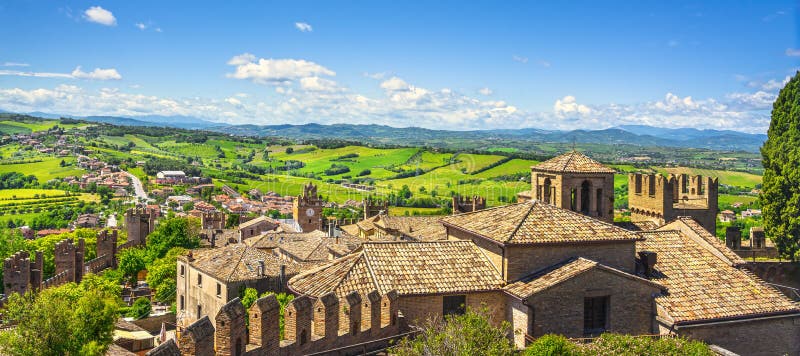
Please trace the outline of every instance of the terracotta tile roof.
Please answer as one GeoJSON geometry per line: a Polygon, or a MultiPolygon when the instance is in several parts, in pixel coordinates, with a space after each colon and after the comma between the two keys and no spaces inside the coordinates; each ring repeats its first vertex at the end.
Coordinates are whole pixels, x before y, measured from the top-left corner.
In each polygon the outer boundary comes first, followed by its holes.
{"type": "Polygon", "coordinates": [[[645,231],[654,230],[661,226],[657,223],[652,221],[636,221],[634,222],[628,221],[624,222],[615,222],[614,225],[632,231],[645,231]]]}
{"type": "Polygon", "coordinates": [[[595,261],[580,257],[570,259],[562,263],[550,267],[508,285],[503,289],[508,293],[521,299],[525,299],[533,295],[541,292],[596,268],[616,274],[639,282],[648,284],[654,287],[662,290],[667,288],[648,280],[599,263],[595,261]]]}
{"type": "Polygon", "coordinates": [[[258,217],[240,224],[239,227],[240,230],[243,229],[253,226],[259,223],[266,222],[276,225],[278,225],[279,224],[275,221],[265,216],[260,216],[258,217]]]}
{"type": "Polygon", "coordinates": [[[531,167],[532,170],[559,173],[615,173],[615,170],[604,165],[596,161],[577,151],[571,151],[535,165],[531,167]]]}
{"type": "Polygon", "coordinates": [[[441,216],[390,216],[384,215],[373,223],[377,226],[390,231],[422,241],[429,241],[442,240],[446,239],[446,230],[440,222],[441,216]]]}
{"type": "Polygon", "coordinates": [[[267,232],[261,235],[245,240],[246,244],[255,248],[266,249],[273,249],[278,247],[282,243],[287,243],[317,237],[323,237],[327,236],[324,232],[317,230],[305,233],[301,232],[267,232]]]}
{"type": "Polygon", "coordinates": [[[657,297],[656,301],[676,324],[708,321],[718,319],[755,317],[766,314],[793,313],[800,313],[800,307],[776,290],[765,284],[749,272],[734,267],[724,258],[685,233],[674,230],[659,230],[640,233],[647,239],[637,243],[637,251],[652,251],[657,253],[656,274],[652,280],[669,288],[667,295],[657,297]]]}
{"type": "Polygon", "coordinates": [[[449,226],[479,235],[506,244],[542,244],[609,241],[635,241],[642,238],[637,234],[613,225],[578,213],[563,209],[538,201],[530,201],[445,217],[441,219],[444,225],[449,226]]]}
{"type": "Polygon", "coordinates": [[[315,230],[315,231],[304,233],[291,232],[287,233],[277,232],[279,233],[270,232],[254,238],[245,241],[246,244],[257,249],[279,249],[282,253],[287,255],[298,261],[305,262],[311,262],[328,261],[329,252],[333,251],[339,255],[344,255],[354,250],[360,246],[361,240],[354,237],[341,237],[337,239],[329,237],[323,231],[315,230]]]}
{"type": "Polygon", "coordinates": [[[348,225],[344,225],[340,226],[340,229],[346,234],[354,237],[358,237],[360,232],[360,227],[356,224],[352,224],[348,225]]]}
{"type": "Polygon", "coordinates": [[[716,254],[721,254],[723,258],[731,265],[737,266],[746,264],[746,261],[730,249],[714,235],[713,235],[699,224],[696,220],[690,217],[679,217],[675,220],[665,225],[661,230],[679,230],[688,236],[702,239],[700,242],[708,243],[711,251],[716,254]]]}
{"type": "MultiPolygon", "coordinates": [[[[280,275],[280,268],[282,264],[286,265],[286,274],[290,275],[298,272],[301,266],[300,264],[282,262],[268,252],[239,243],[219,248],[192,250],[194,260],[187,264],[221,281],[226,282],[253,280],[269,277],[276,277],[280,275]],[[264,276],[260,276],[258,272],[259,261],[265,261],[264,276]]],[[[179,256],[181,260],[188,261],[186,256],[179,256]]]]}
{"type": "Polygon", "coordinates": [[[394,289],[401,295],[450,293],[475,291],[498,290],[504,283],[498,272],[481,251],[471,241],[436,241],[434,242],[372,242],[364,243],[360,251],[308,272],[302,273],[289,280],[289,286],[296,292],[316,297],[332,291],[341,296],[354,290],[366,293],[375,288],[382,294],[394,289]]]}

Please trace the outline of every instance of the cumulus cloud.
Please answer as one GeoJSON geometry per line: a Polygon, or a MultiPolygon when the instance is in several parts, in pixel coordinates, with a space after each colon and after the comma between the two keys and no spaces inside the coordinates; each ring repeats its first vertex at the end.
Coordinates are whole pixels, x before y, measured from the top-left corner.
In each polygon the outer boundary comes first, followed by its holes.
{"type": "Polygon", "coordinates": [[[303,22],[296,22],[295,25],[296,29],[297,29],[302,32],[312,32],[313,30],[312,26],[310,24],[303,22]]]}
{"type": "Polygon", "coordinates": [[[403,80],[397,77],[393,77],[380,83],[380,87],[385,90],[390,91],[404,91],[409,90],[410,86],[403,80]]]}
{"type": "Polygon", "coordinates": [[[135,23],[135,26],[140,30],[145,30],[147,27],[147,25],[143,23],[139,22],[141,23],[135,23]]]}
{"type": "Polygon", "coordinates": [[[254,55],[247,53],[232,57],[227,63],[235,67],[234,73],[228,73],[226,77],[238,79],[247,79],[257,83],[278,83],[287,82],[303,78],[319,76],[335,76],[335,72],[316,63],[300,59],[265,59],[263,58],[257,59],[254,55]]]}
{"type": "Polygon", "coordinates": [[[787,48],[785,52],[786,57],[787,56],[796,57],[800,57],[800,49],[788,48],[787,48]]]}
{"type": "Polygon", "coordinates": [[[115,16],[109,11],[99,6],[93,6],[84,11],[84,16],[88,21],[96,23],[107,26],[115,26],[117,22],[115,16]]]}
{"type": "Polygon", "coordinates": [[[90,72],[83,72],[79,65],[71,74],[72,77],[81,79],[100,80],[121,80],[122,77],[115,68],[104,69],[96,68],[90,72]]]}
{"type": "Polygon", "coordinates": [[[489,88],[487,87],[485,87],[478,90],[479,93],[485,96],[489,96],[492,95],[493,91],[489,88]]]}
{"type": "Polygon", "coordinates": [[[303,90],[317,91],[330,92],[342,90],[335,81],[329,80],[315,76],[313,77],[300,78],[300,85],[303,90]]]}
{"type": "Polygon", "coordinates": [[[560,99],[556,100],[554,104],[553,110],[556,115],[562,117],[574,115],[587,115],[591,113],[591,109],[587,105],[578,104],[575,97],[570,95],[568,95],[560,99]]]}
{"type": "Polygon", "coordinates": [[[236,98],[234,97],[228,97],[230,98],[226,98],[224,101],[230,104],[235,106],[239,106],[242,105],[242,102],[236,98]]]}

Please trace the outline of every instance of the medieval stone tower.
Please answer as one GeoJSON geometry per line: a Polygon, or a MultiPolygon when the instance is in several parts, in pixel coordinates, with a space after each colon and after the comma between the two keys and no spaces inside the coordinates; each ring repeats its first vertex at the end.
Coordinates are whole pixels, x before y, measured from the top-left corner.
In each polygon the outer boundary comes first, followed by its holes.
{"type": "Polygon", "coordinates": [[[125,214],[125,223],[128,235],[127,242],[137,246],[140,245],[145,245],[147,236],[155,229],[155,216],[152,211],[142,207],[136,207],[127,210],[125,214]]]}
{"type": "Polygon", "coordinates": [[[370,197],[365,198],[362,202],[364,210],[364,220],[374,216],[378,215],[382,212],[388,215],[389,205],[388,201],[376,198],[370,196],[370,197]]]}
{"type": "Polygon", "coordinates": [[[716,230],[716,218],[718,210],[718,181],[717,177],[689,176],[685,174],[664,176],[660,174],[652,174],[648,175],[633,173],[628,176],[628,186],[629,208],[631,212],[631,218],[632,222],[645,221],[650,221],[660,225],[664,224],[680,216],[690,216],[699,222],[705,229],[714,234],[716,230]]]}
{"type": "Polygon", "coordinates": [[[614,182],[614,170],[609,168],[577,151],[571,151],[531,167],[532,175],[532,190],[519,195],[519,200],[524,201],[528,197],[554,205],[561,208],[570,210],[608,222],[613,222],[614,182]]]}
{"type": "Polygon", "coordinates": [[[482,197],[478,196],[466,197],[456,195],[452,197],[452,214],[457,214],[477,211],[482,210],[486,208],[486,199],[482,197]]]}
{"type": "Polygon", "coordinates": [[[322,230],[322,213],[323,203],[317,193],[317,187],[311,183],[309,183],[303,187],[303,193],[295,198],[293,205],[293,216],[303,232],[308,232],[316,230],[322,230]]]}

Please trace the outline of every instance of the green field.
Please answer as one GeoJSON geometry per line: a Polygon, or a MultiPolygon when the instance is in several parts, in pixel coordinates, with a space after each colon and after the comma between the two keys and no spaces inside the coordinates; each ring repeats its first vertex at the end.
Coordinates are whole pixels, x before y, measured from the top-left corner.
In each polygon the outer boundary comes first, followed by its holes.
{"type": "Polygon", "coordinates": [[[747,187],[752,188],[763,181],[761,176],[749,173],[732,171],[711,170],[685,167],[678,167],[676,168],[658,168],[657,170],[662,173],[683,174],[698,175],[718,177],[719,179],[719,183],[732,186],[747,187]]]}
{"type": "Polygon", "coordinates": [[[65,157],[63,160],[69,164],[67,167],[60,167],[61,158],[48,158],[40,162],[20,164],[14,164],[0,165],[0,173],[13,172],[19,172],[28,175],[35,175],[40,182],[44,182],[56,178],[61,178],[69,176],[79,176],[86,172],[85,170],[75,167],[74,164],[75,159],[71,157],[65,157]]]}

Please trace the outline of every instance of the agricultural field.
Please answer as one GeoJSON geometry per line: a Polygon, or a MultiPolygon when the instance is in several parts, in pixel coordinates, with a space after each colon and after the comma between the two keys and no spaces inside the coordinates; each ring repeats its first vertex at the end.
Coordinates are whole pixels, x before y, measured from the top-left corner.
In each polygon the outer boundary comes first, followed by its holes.
{"type": "Polygon", "coordinates": [[[719,177],[719,183],[732,186],[745,187],[753,188],[758,184],[762,184],[762,177],[759,175],[749,173],[733,171],[712,170],[684,167],[679,167],[675,168],[658,168],[657,170],[662,173],[683,174],[710,176],[714,176],[719,177]]]}
{"type": "Polygon", "coordinates": [[[6,189],[0,191],[0,223],[4,223],[9,219],[28,221],[40,213],[55,208],[72,207],[90,203],[95,203],[99,200],[96,195],[85,193],[70,193],[62,190],[48,189],[6,189]]]}
{"type": "Polygon", "coordinates": [[[17,164],[0,164],[0,173],[15,172],[19,172],[28,175],[35,175],[40,182],[45,182],[52,179],[70,176],[80,176],[86,171],[75,166],[75,159],[71,157],[66,157],[62,159],[69,165],[62,167],[60,165],[62,158],[47,158],[40,162],[17,164]]]}

